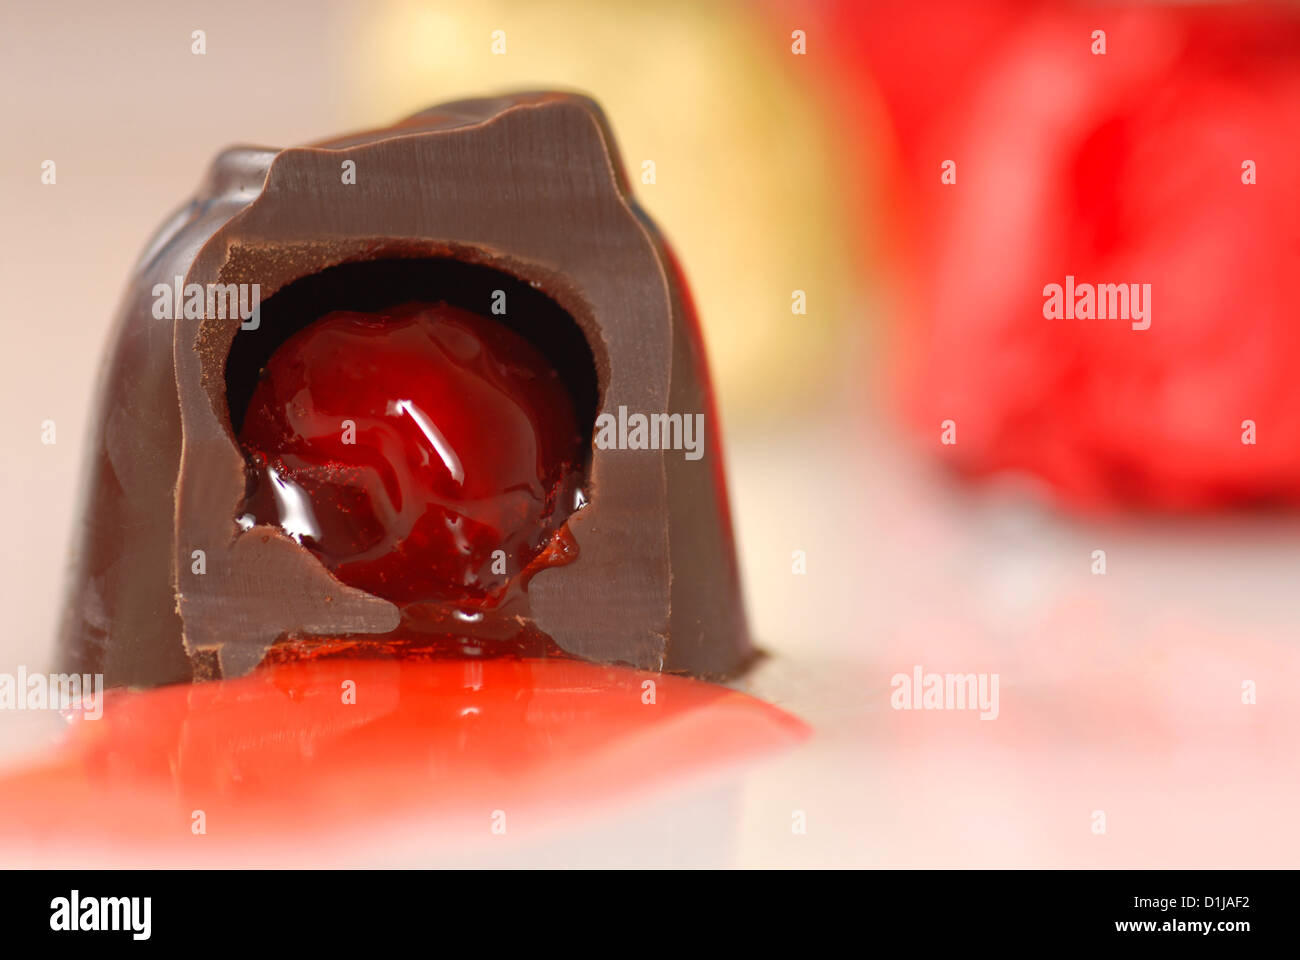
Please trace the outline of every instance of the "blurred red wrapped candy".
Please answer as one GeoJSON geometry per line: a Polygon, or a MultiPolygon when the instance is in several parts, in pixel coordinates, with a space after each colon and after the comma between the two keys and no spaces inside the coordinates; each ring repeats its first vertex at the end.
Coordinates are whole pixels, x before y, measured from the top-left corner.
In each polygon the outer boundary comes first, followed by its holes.
{"type": "Polygon", "coordinates": [[[911,277],[903,334],[906,407],[926,440],[968,476],[1021,471],[1041,477],[1074,506],[1197,509],[1233,504],[1300,503],[1300,321],[1295,290],[1300,266],[1300,7],[1175,5],[1075,6],[1002,3],[990,6],[939,50],[933,18],[974,17],[943,3],[900,18],[886,4],[841,25],[846,46],[857,36],[893,113],[899,144],[901,234],[911,277]],[[1061,315],[1045,309],[1049,284],[1150,284],[1148,317],[1061,315]],[[942,421],[955,422],[955,444],[940,444],[942,421]],[[905,80],[908,70],[929,75],[920,92],[905,80]],[[956,183],[941,181],[948,160],[956,183]]]}

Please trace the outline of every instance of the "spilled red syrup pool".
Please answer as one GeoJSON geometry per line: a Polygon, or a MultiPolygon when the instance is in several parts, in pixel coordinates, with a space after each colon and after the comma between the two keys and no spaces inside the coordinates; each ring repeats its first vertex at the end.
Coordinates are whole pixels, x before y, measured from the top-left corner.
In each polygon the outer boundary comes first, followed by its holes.
{"type": "Polygon", "coordinates": [[[266,664],[245,678],[135,692],[109,691],[101,720],[73,720],[61,744],[39,759],[0,777],[0,860],[9,865],[67,863],[272,863],[282,856],[292,864],[333,862],[346,837],[358,837],[359,857],[392,840],[388,831],[418,831],[432,844],[485,836],[494,810],[509,811],[515,835],[602,808],[797,743],[808,733],[801,721],[743,693],[690,679],[564,659],[371,659],[330,658],[266,664]],[[203,811],[205,834],[193,833],[195,811],[203,811]],[[646,703],[647,681],[654,683],[654,703],[646,703]]]}

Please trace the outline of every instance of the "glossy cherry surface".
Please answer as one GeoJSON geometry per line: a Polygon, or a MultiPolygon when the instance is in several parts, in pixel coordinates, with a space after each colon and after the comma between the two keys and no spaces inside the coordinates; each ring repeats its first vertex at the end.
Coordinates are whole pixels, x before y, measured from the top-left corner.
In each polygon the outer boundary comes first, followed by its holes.
{"type": "Polygon", "coordinates": [[[273,353],[254,391],[239,436],[254,474],[241,525],[276,524],[313,551],[342,581],[400,604],[443,601],[471,606],[489,603],[543,550],[571,511],[581,479],[581,439],[570,394],[552,366],[524,337],[497,320],[445,304],[407,303],[379,313],[331,312],[293,335],[273,353]]]}

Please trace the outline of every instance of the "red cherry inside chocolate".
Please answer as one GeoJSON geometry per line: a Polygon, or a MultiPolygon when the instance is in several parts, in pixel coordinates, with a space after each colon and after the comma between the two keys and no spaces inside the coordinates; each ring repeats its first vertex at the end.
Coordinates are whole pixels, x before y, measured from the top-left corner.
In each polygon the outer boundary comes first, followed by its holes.
{"type": "Polygon", "coordinates": [[[525,338],[497,320],[445,304],[409,303],[377,313],[331,312],[296,333],[273,353],[253,393],[239,436],[254,473],[242,525],[276,524],[316,554],[341,581],[400,604],[443,601],[472,606],[490,601],[541,552],[572,510],[579,483],[582,445],[571,396],[552,365],[525,338]]]}

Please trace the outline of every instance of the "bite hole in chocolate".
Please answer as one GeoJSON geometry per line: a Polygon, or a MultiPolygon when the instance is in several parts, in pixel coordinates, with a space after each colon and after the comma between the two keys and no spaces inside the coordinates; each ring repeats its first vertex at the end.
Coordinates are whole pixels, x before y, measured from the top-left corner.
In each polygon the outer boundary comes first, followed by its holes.
{"type": "Polygon", "coordinates": [[[249,491],[237,521],[243,529],[270,522],[310,549],[343,581],[403,605],[452,601],[465,607],[496,606],[513,580],[540,557],[572,511],[581,508],[599,393],[594,355],[575,319],[537,287],[491,267],[443,258],[364,261],[335,266],[286,285],[261,305],[260,323],[235,335],[224,368],[228,409],[249,466],[249,491]]]}
{"type": "Polygon", "coordinates": [[[333,310],[375,312],[410,301],[441,302],[490,317],[516,331],[538,349],[558,372],[575,405],[580,430],[586,439],[584,467],[590,467],[591,443],[599,401],[599,389],[592,347],[574,317],[543,291],[529,283],[493,267],[442,257],[384,259],[340,264],[295,280],[261,304],[261,322],[256,330],[242,330],[234,337],[225,366],[226,394],[233,432],[238,435],[260,374],[277,348],[294,334],[333,310]],[[504,292],[505,313],[492,314],[495,291],[504,292]]]}

